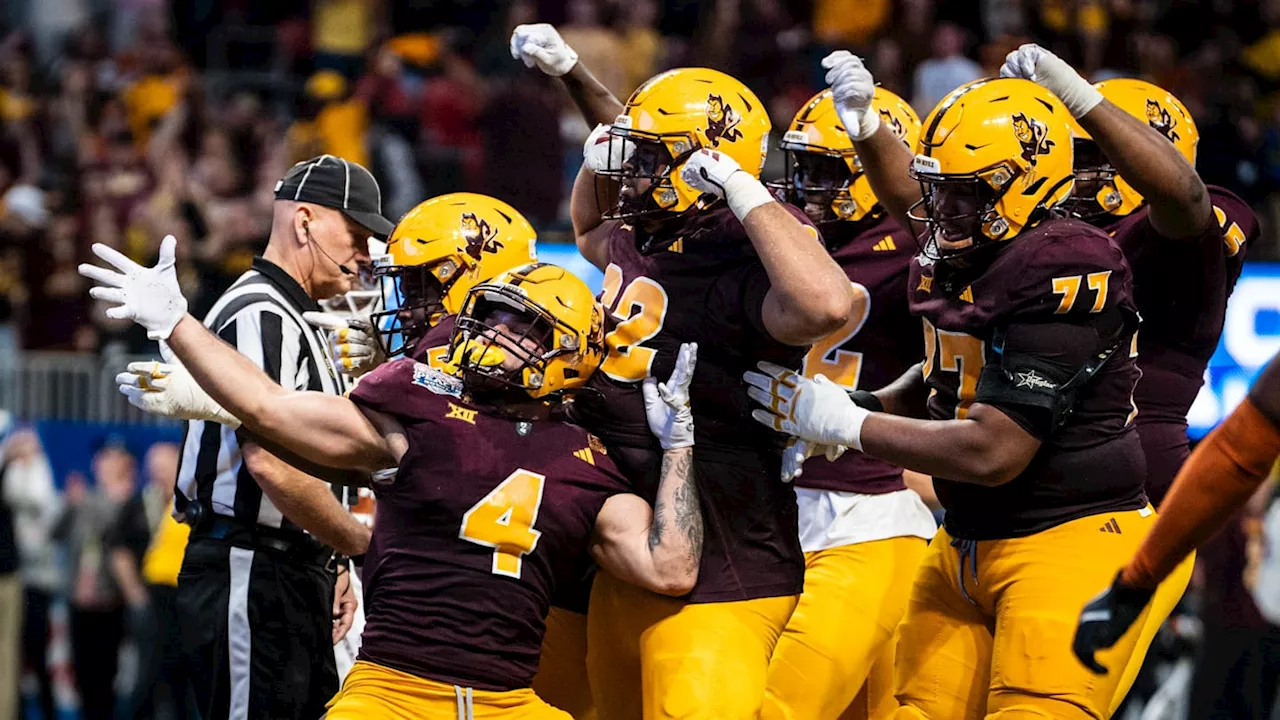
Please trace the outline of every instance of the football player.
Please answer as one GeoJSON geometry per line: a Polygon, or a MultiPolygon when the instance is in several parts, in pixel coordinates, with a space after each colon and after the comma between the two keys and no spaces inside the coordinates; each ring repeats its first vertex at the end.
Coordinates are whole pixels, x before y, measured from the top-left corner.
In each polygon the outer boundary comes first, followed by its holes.
{"type": "MultiPolygon", "coordinates": [[[[926,357],[923,366],[874,394],[884,412],[868,410],[822,375],[812,380],[770,365],[746,376],[754,398],[766,406],[753,412],[764,423],[821,445],[842,445],[932,476],[946,518],[920,569],[898,635],[895,659],[896,718],[981,718],[989,715],[1108,718],[1121,676],[1098,678],[1081,666],[1069,650],[1079,608],[1087,601],[1090,584],[1108,582],[1156,520],[1143,492],[1145,469],[1140,442],[1131,424],[1131,393],[1140,373],[1127,351],[1137,324],[1130,273],[1119,247],[1101,230],[1054,212],[1072,191],[1073,157],[1066,109],[1050,93],[1028,80],[977,80],[950,93],[925,119],[915,157],[870,109],[875,83],[859,59],[842,50],[824,59],[837,107],[879,199],[905,223],[919,222],[921,251],[911,263],[910,309],[923,320],[926,357]]],[[[1135,631],[1118,642],[1107,658],[1120,666],[1142,660],[1149,638],[1135,631]]],[[[1164,620],[1148,609],[1138,625],[1164,620]]]]}
{"type": "Polygon", "coordinates": [[[90,294],[116,305],[108,312],[141,323],[154,338],[166,340],[203,388],[250,430],[321,464],[373,472],[379,512],[366,560],[368,619],[359,661],[329,708],[328,718],[567,718],[528,690],[536,665],[551,594],[574,573],[587,547],[602,566],[649,591],[680,596],[692,588],[698,573],[702,525],[692,473],[693,424],[687,390],[695,367],[696,345],[682,346],[669,383],[644,382],[647,421],[664,451],[655,508],[630,493],[598,439],[557,419],[565,393],[581,388],[603,360],[603,312],[584,283],[561,268],[532,263],[475,286],[462,303],[445,372],[406,357],[386,364],[365,378],[347,398],[284,390],[189,317],[173,270],[174,238],[167,237],[156,268],[143,268],[99,243],[93,251],[119,272],[83,265],[80,272],[100,283],[90,294]]]}
{"type": "Polygon", "coordinates": [[[1244,507],[1270,473],[1280,455],[1280,354],[1270,360],[1240,405],[1199,444],[1180,471],[1169,492],[1158,521],[1137,552],[1116,577],[1110,588],[1093,600],[1081,613],[1073,647],[1081,662],[1099,674],[1108,670],[1095,659],[1095,653],[1125,636],[1157,591],[1194,550],[1221,529],[1240,508],[1244,507]]]}
{"type": "MultiPolygon", "coordinates": [[[[761,359],[798,368],[808,345],[842,327],[851,312],[852,288],[801,211],[777,202],[759,180],[771,124],[764,105],[744,84],[709,68],[683,68],[660,74],[638,87],[615,117],[591,132],[570,204],[580,253],[605,273],[602,300],[608,310],[605,362],[590,384],[600,395],[582,394],[574,404],[574,420],[598,433],[643,495],[652,497],[658,453],[644,427],[640,380],[673,366],[681,342],[697,342],[706,349],[693,390],[700,438],[695,460],[707,533],[698,585],[686,599],[663,599],[602,572],[595,578],[589,613],[588,665],[600,718],[757,718],[764,696],[769,658],[802,590],[804,566],[797,535],[796,500],[791,488],[779,482],[781,439],[749,422],[747,397],[737,378],[761,359]]],[[[512,47],[528,64],[561,77],[589,121],[599,122],[611,99],[549,25],[517,28],[512,47]]]]}
{"type": "MultiPolygon", "coordinates": [[[[835,719],[849,707],[849,717],[891,717],[894,709],[892,635],[903,614],[914,576],[937,525],[917,494],[906,487],[901,468],[861,453],[847,453],[832,462],[816,458],[803,464],[804,441],[784,450],[784,476],[794,478],[799,509],[799,532],[806,563],[804,592],[772,656],[762,718],[835,719]]],[[[846,326],[814,345],[804,359],[803,374],[809,378],[821,373],[843,388],[871,399],[869,391],[889,384],[923,358],[921,336],[908,308],[907,278],[916,241],[880,206],[838,116],[830,89],[813,97],[796,115],[780,146],[786,154],[787,176],[769,185],[798,207],[819,227],[828,249],[844,270],[857,298],[846,326]]],[[[900,97],[877,87],[871,108],[907,147],[914,147],[920,131],[919,117],[900,97]]]]}
{"type": "Polygon", "coordinates": [[[1258,236],[1258,219],[1246,203],[1225,188],[1205,185],[1194,171],[1199,133],[1187,108],[1167,91],[1139,79],[1120,78],[1090,85],[1069,64],[1035,44],[1026,44],[1008,55],[1001,75],[1033,80],[1060,97],[1074,118],[1077,184],[1070,206],[1076,215],[1108,232],[1122,248],[1133,270],[1135,299],[1143,320],[1136,347],[1142,376],[1135,393],[1136,423],[1148,462],[1147,494],[1157,508],[1188,454],[1187,414],[1203,382],[1204,372],[1222,333],[1227,301],[1242,268],[1246,245],[1258,236]]]}
{"type": "Polygon", "coordinates": [[[386,252],[374,256],[373,276],[380,289],[379,295],[389,307],[370,313],[368,323],[352,322],[328,313],[307,313],[306,320],[329,330],[330,350],[337,364],[353,377],[361,377],[389,358],[405,355],[438,367],[453,329],[452,319],[470,288],[522,264],[537,261],[536,233],[524,216],[502,200],[480,194],[460,192],[439,196],[420,203],[402,217],[387,242],[386,252]]]}

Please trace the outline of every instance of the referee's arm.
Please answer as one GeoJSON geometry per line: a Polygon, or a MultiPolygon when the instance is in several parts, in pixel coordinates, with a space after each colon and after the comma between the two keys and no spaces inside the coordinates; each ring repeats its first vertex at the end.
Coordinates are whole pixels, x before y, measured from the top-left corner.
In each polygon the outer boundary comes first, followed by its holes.
{"type": "MultiPolygon", "coordinates": [[[[250,433],[240,430],[238,434],[245,467],[262,491],[285,517],[343,555],[359,555],[365,553],[370,537],[370,531],[349,514],[322,480],[292,466],[255,442],[250,433]]],[[[297,324],[269,304],[254,304],[235,314],[219,328],[218,335],[280,387],[292,389],[306,382],[298,373],[305,359],[306,343],[297,324]]]]}
{"type": "Polygon", "coordinates": [[[365,554],[371,535],[371,531],[343,509],[324,482],[290,465],[252,441],[246,440],[241,447],[244,463],[264,494],[281,513],[291,521],[309,532],[318,540],[344,555],[355,556],[365,554]]]}

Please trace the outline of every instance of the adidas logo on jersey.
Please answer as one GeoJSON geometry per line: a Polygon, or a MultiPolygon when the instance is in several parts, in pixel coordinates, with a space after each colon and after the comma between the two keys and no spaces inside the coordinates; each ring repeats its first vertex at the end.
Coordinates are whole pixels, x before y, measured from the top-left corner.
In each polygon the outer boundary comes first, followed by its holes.
{"type": "Polygon", "coordinates": [[[966,286],[959,296],[959,300],[973,304],[974,300],[973,292],[971,286],[966,286]]]}
{"type": "Polygon", "coordinates": [[[583,448],[572,453],[575,457],[593,466],[595,465],[594,456],[590,448],[583,448]]]}
{"type": "Polygon", "coordinates": [[[873,251],[877,252],[892,251],[896,251],[897,249],[896,245],[891,236],[886,235],[885,237],[873,246],[873,251]]]}
{"type": "Polygon", "coordinates": [[[1104,532],[1118,534],[1122,534],[1119,526],[1115,518],[1111,518],[1105,525],[1100,528],[1100,532],[1104,532]]]}

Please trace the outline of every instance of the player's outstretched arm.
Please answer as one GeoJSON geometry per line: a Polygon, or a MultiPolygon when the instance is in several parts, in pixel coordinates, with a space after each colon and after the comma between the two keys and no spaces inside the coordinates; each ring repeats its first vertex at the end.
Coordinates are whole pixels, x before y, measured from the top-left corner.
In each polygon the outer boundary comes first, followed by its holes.
{"type": "Polygon", "coordinates": [[[529,68],[537,67],[547,75],[560,78],[589,126],[600,124],[611,124],[622,111],[623,105],[590,71],[579,59],[577,52],[567,44],[552,25],[545,23],[517,25],[510,39],[510,50],[513,58],[521,61],[529,68]]]}
{"type": "Polygon", "coordinates": [[[888,127],[881,127],[879,115],[871,108],[875,90],[875,80],[860,58],[845,50],[838,50],[823,59],[822,66],[827,69],[826,82],[831,88],[838,115],[852,140],[869,182],[879,201],[902,226],[917,235],[925,229],[908,218],[908,210],[921,200],[921,187],[907,172],[912,163],[913,153],[888,127]]]}
{"type": "Polygon", "coordinates": [[[971,406],[965,419],[940,421],[918,419],[874,412],[855,403],[844,390],[821,375],[811,380],[778,365],[762,362],[759,371],[745,373],[749,396],[764,407],[751,412],[755,419],[768,427],[822,445],[842,445],[917,472],[979,485],[996,486],[1009,482],[1025,469],[1039,448],[1041,442],[998,409],[978,402],[971,406]]]}
{"type": "Polygon", "coordinates": [[[1079,660],[1097,674],[1109,670],[1095,659],[1095,652],[1111,647],[1126,633],[1141,614],[1158,587],[1189,554],[1221,529],[1238,510],[1243,507],[1268,475],[1280,454],[1280,354],[1273,358],[1252,387],[1248,397],[1220,425],[1201,441],[1179,472],[1160,509],[1159,518],[1131,561],[1118,573],[1113,583],[1083,609],[1072,646],[1079,660]]]}
{"type": "Polygon", "coordinates": [[[675,370],[667,383],[658,383],[652,378],[646,379],[643,388],[649,425],[664,449],[659,485],[654,507],[636,495],[622,494],[608,498],[598,515],[591,552],[598,563],[620,579],[661,594],[679,596],[691,592],[698,578],[703,540],[703,521],[693,468],[694,426],[689,402],[688,388],[696,363],[697,344],[686,344],[681,347],[675,370]]]}
{"type": "Polygon", "coordinates": [[[1052,53],[1035,44],[1025,44],[1008,55],[1000,75],[1034,81],[1057,95],[1080,124],[1092,137],[1107,158],[1125,180],[1143,195],[1150,207],[1150,223],[1163,237],[1180,238],[1199,236],[1214,219],[1207,189],[1195,170],[1170,141],[1148,125],[1108,101],[1067,63],[1052,53]]]}
{"type": "Polygon", "coordinates": [[[250,360],[216,336],[186,312],[186,302],[176,281],[175,263],[176,238],[168,235],[161,243],[159,261],[154,268],[143,268],[122,254],[97,242],[92,252],[116,270],[82,264],[78,272],[98,283],[89,294],[114,305],[106,311],[109,317],[132,320],[147,329],[150,339],[166,342],[200,386],[229,413],[258,434],[316,462],[340,468],[376,470],[397,464],[386,439],[354,404],[345,398],[320,393],[288,391],[277,384],[250,360]]]}
{"type": "Polygon", "coordinates": [[[854,296],[846,275],[823,247],[814,228],[804,224],[785,208],[759,180],[741,168],[731,156],[704,148],[693,153],[681,166],[681,178],[696,190],[723,198],[745,229],[768,275],[771,286],[764,300],[763,319],[765,328],[774,339],[785,344],[799,346],[811,344],[843,326],[850,314],[854,296]]]}

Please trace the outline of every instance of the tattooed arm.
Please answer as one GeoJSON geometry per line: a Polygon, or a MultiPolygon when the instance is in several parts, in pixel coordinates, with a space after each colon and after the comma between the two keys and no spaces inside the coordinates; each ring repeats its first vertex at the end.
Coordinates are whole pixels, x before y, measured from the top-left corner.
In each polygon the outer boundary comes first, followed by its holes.
{"type": "Polygon", "coordinates": [[[652,509],[642,498],[631,494],[619,494],[607,499],[598,516],[591,551],[598,564],[620,579],[661,594],[679,596],[691,592],[697,580],[703,543],[703,521],[693,469],[691,446],[664,451],[656,503],[652,509]]]}

